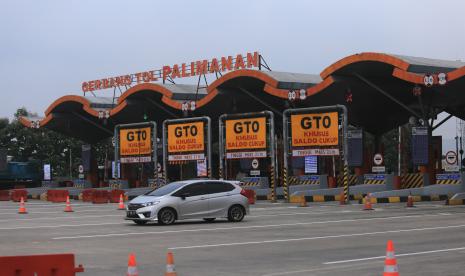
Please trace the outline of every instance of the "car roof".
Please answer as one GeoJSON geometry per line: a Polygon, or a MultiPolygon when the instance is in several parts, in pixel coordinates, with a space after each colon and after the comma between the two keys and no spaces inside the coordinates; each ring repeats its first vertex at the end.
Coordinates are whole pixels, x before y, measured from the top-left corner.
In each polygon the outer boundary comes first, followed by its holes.
{"type": "Polygon", "coordinates": [[[240,182],[241,181],[233,180],[216,179],[212,179],[200,178],[201,179],[197,179],[183,180],[179,182],[185,182],[183,183],[189,184],[201,182],[221,182],[233,184],[239,184],[240,182]]]}

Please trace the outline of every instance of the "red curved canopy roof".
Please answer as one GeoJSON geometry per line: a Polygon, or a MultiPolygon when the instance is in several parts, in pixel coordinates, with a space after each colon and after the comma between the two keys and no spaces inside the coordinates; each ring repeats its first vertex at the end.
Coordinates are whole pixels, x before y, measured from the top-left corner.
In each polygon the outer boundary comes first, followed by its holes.
{"type": "MultiPolygon", "coordinates": [[[[231,94],[219,93],[224,89],[234,87],[243,80],[248,79],[260,84],[252,90],[257,97],[265,97],[271,105],[288,100],[289,90],[298,90],[305,89],[307,98],[301,105],[306,106],[320,104],[342,103],[340,99],[346,91],[346,87],[355,88],[359,91],[366,89],[366,84],[361,83],[359,79],[352,77],[356,74],[363,74],[374,79],[384,78],[386,86],[402,89],[406,95],[402,101],[412,101],[411,90],[415,85],[423,85],[424,76],[429,73],[446,72],[448,82],[446,86],[435,87],[436,90],[447,91],[449,86],[454,88],[458,85],[465,85],[465,63],[408,57],[379,53],[366,52],[345,57],[325,68],[317,79],[312,75],[289,73],[269,72],[245,69],[231,72],[222,76],[209,85],[199,96],[193,87],[192,92],[184,95],[195,95],[195,100],[185,100],[178,98],[179,94],[176,90],[177,86],[154,83],[147,83],[135,85],[123,93],[116,102],[110,102],[106,99],[71,95],[64,96],[56,100],[48,107],[43,118],[37,119],[23,117],[20,122],[27,127],[31,127],[34,121],[38,125],[47,127],[54,119],[54,114],[61,113],[66,113],[72,110],[80,119],[83,115],[89,124],[100,124],[99,117],[104,111],[109,119],[116,118],[131,107],[131,99],[142,98],[152,94],[154,101],[169,114],[177,114],[182,117],[182,103],[188,101],[194,101],[197,109],[202,108],[202,111],[208,110],[221,97],[230,97],[231,94]]],[[[447,105],[443,109],[447,111],[447,105]]]]}

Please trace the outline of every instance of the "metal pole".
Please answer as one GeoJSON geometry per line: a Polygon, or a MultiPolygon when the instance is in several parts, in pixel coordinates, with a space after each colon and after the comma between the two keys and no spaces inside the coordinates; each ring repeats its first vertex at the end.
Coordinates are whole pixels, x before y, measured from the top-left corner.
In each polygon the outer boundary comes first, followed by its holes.
{"type": "Polygon", "coordinates": [[[288,176],[288,161],[289,147],[288,126],[288,118],[290,111],[286,110],[283,115],[283,144],[284,152],[283,157],[284,155],[283,166],[283,188],[284,198],[287,203],[289,200],[288,176]]]}
{"type": "Polygon", "coordinates": [[[211,119],[208,117],[206,117],[207,136],[207,147],[208,145],[207,152],[207,159],[208,157],[207,164],[207,174],[208,178],[212,179],[212,146],[211,127],[211,119]]]}
{"type": "Polygon", "coordinates": [[[224,152],[225,150],[225,144],[223,130],[224,132],[224,120],[226,116],[226,114],[224,114],[219,117],[219,178],[222,178],[227,179],[227,175],[226,168],[224,152]]]}
{"type": "Polygon", "coordinates": [[[166,119],[163,123],[162,130],[162,141],[163,159],[163,173],[165,184],[168,183],[168,164],[167,145],[167,134],[166,136],[167,128],[167,123],[166,119]]]}
{"type": "MultiPolygon", "coordinates": [[[[456,156],[458,156],[458,136],[455,137],[456,145],[456,156]]],[[[459,165],[459,162],[458,157],[456,161],[457,165],[459,165]]]]}
{"type": "Polygon", "coordinates": [[[463,157],[463,151],[462,140],[462,136],[460,136],[460,150],[459,148],[460,157],[459,164],[460,170],[458,171],[462,172],[462,164],[461,164],[463,157]]]}
{"type": "Polygon", "coordinates": [[[118,179],[120,174],[119,169],[120,169],[119,162],[119,128],[121,128],[117,125],[114,130],[114,139],[115,143],[114,148],[114,155],[115,169],[113,178],[118,179]]]}
{"type": "MultiPolygon", "coordinates": [[[[152,122],[153,128],[152,146],[153,150],[153,158],[154,166],[156,169],[158,162],[158,152],[157,133],[157,126],[155,122],[152,122]]],[[[157,185],[158,185],[159,181],[158,173],[157,172],[155,177],[157,185]]]]}
{"type": "Polygon", "coordinates": [[[403,127],[399,126],[398,131],[398,176],[402,175],[401,174],[401,162],[402,154],[401,156],[402,146],[401,140],[402,138],[401,134],[402,132],[402,128],[403,127]]]}
{"type": "Polygon", "coordinates": [[[69,177],[71,181],[72,179],[72,154],[71,145],[69,148],[69,177]]]}
{"type": "Polygon", "coordinates": [[[266,111],[265,110],[265,115],[267,115],[269,121],[270,127],[269,136],[270,134],[270,144],[271,142],[270,148],[271,168],[270,167],[271,191],[271,200],[272,202],[276,202],[276,169],[275,156],[276,154],[275,147],[274,126],[274,116],[272,112],[266,111]]]}
{"type": "Polygon", "coordinates": [[[347,137],[348,121],[347,108],[343,105],[337,105],[335,106],[343,111],[343,147],[344,155],[343,153],[344,165],[344,202],[348,204],[349,198],[349,179],[348,156],[348,144],[347,137]]]}

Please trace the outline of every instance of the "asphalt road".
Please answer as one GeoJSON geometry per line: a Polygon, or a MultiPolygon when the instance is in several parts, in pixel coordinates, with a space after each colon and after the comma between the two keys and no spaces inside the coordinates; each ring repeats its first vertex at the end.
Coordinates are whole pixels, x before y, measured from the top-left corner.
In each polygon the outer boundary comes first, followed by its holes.
{"type": "Polygon", "coordinates": [[[123,220],[124,212],[116,210],[117,204],[95,205],[72,201],[75,213],[63,213],[64,205],[34,200],[27,202],[28,214],[22,215],[17,214],[18,203],[0,201],[0,255],[23,255],[53,253],[75,253],[77,263],[84,264],[85,272],[76,275],[126,275],[128,254],[133,251],[136,255],[140,275],[164,275],[166,255],[169,249],[173,252],[178,275],[262,275],[380,275],[383,271],[386,241],[393,239],[401,275],[463,275],[465,268],[465,206],[444,206],[442,202],[423,203],[414,208],[405,208],[404,203],[375,205],[375,211],[362,211],[362,206],[357,204],[341,206],[336,203],[311,203],[310,207],[302,208],[282,203],[272,204],[264,202],[252,206],[250,215],[242,223],[230,223],[224,220],[208,223],[201,221],[180,222],[172,226],[147,225],[142,227],[123,220]]]}

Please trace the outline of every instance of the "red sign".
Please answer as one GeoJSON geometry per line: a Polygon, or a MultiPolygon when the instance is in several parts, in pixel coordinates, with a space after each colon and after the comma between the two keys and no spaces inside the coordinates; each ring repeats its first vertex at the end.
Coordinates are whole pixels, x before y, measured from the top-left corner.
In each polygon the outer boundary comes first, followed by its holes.
{"type": "Polygon", "coordinates": [[[89,92],[122,86],[129,86],[135,83],[144,83],[155,82],[161,79],[165,80],[168,78],[174,79],[179,78],[192,77],[207,74],[250,68],[259,66],[260,58],[258,51],[253,53],[247,53],[246,55],[238,54],[234,57],[230,56],[218,58],[213,58],[209,60],[194,61],[189,63],[175,64],[171,66],[167,65],[161,69],[124,75],[122,76],[105,78],[97,80],[88,81],[82,83],[82,92],[89,92]]]}

